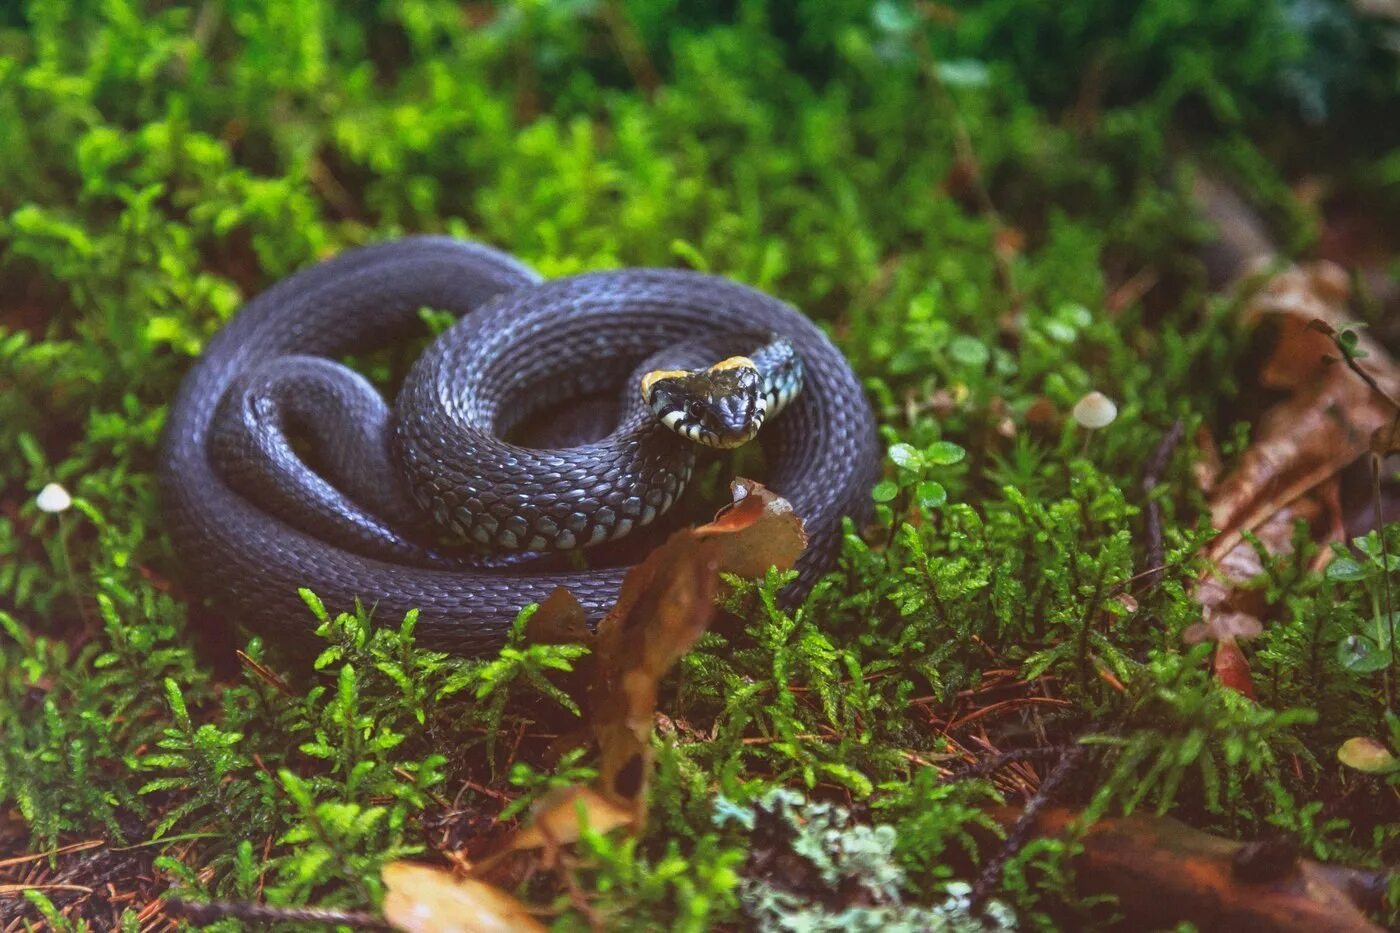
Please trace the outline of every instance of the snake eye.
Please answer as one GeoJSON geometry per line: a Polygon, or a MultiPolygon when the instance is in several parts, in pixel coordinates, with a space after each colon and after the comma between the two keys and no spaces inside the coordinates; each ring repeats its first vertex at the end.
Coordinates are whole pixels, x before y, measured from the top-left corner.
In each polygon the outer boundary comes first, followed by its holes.
{"type": "Polygon", "coordinates": [[[699,401],[692,401],[687,404],[686,411],[690,418],[699,423],[703,419],[704,411],[704,407],[699,401]]]}

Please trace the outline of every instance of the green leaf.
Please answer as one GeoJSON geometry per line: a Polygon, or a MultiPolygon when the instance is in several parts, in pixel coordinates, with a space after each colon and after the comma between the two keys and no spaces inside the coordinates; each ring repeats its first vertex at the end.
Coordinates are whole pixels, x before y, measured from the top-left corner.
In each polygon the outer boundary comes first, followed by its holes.
{"type": "Polygon", "coordinates": [[[899,486],[894,480],[883,480],[875,485],[871,494],[874,501],[878,503],[884,503],[893,500],[897,495],[899,491],[899,486]]]}
{"type": "Polygon", "coordinates": [[[938,482],[929,480],[920,482],[916,488],[916,495],[920,506],[926,509],[936,509],[942,507],[947,501],[947,494],[945,488],[938,482]]]}
{"type": "Polygon", "coordinates": [[[990,351],[984,343],[976,338],[965,335],[960,335],[953,338],[948,345],[949,356],[956,362],[968,368],[982,368],[990,358],[990,351]]]}
{"type": "Polygon", "coordinates": [[[890,447],[889,452],[890,459],[900,468],[915,472],[922,470],[925,464],[923,455],[918,449],[907,443],[896,443],[890,447]]]}
{"type": "Polygon", "coordinates": [[[320,598],[314,592],[307,588],[300,588],[298,591],[299,595],[318,621],[324,624],[330,621],[328,612],[320,598]]]}
{"type": "Polygon", "coordinates": [[[924,452],[924,457],[929,464],[939,466],[946,466],[956,464],[962,461],[966,455],[965,449],[955,443],[944,441],[939,441],[928,446],[924,452]]]}
{"type": "Polygon", "coordinates": [[[321,652],[317,657],[313,663],[313,669],[318,670],[322,670],[331,664],[343,657],[344,649],[338,645],[331,645],[321,652]]]}
{"type": "Polygon", "coordinates": [[[1082,304],[1071,302],[1058,306],[1055,311],[1055,317],[1078,329],[1087,328],[1093,321],[1092,312],[1082,304]]]}
{"type": "Polygon", "coordinates": [[[1042,321],[1042,328],[1047,336],[1059,343],[1067,345],[1074,343],[1078,335],[1078,331],[1068,323],[1054,319],[1042,321]]]}
{"type": "Polygon", "coordinates": [[[1349,557],[1338,557],[1328,564],[1325,573],[1327,579],[1340,582],[1354,582],[1366,579],[1369,575],[1368,569],[1360,563],[1349,557]]]}
{"type": "Polygon", "coordinates": [[[1389,653],[1381,650],[1372,640],[1364,636],[1355,634],[1343,639],[1337,646],[1337,662],[1345,669],[1354,673],[1372,673],[1384,669],[1390,662],[1389,653]]]}
{"type": "Polygon", "coordinates": [[[938,61],[934,66],[940,80],[949,87],[970,88],[984,87],[990,82],[991,72],[983,62],[973,59],[950,59],[938,61]]]}
{"type": "Polygon", "coordinates": [[[191,783],[191,778],[180,776],[174,777],[158,778],[150,781],[141,786],[136,792],[140,795],[145,795],[150,793],[177,790],[183,790],[189,787],[191,783]]]}
{"type": "Polygon", "coordinates": [[[166,697],[173,715],[177,722],[185,728],[190,728],[190,717],[180,688],[176,681],[167,677],[164,681],[164,686],[166,697]]]}

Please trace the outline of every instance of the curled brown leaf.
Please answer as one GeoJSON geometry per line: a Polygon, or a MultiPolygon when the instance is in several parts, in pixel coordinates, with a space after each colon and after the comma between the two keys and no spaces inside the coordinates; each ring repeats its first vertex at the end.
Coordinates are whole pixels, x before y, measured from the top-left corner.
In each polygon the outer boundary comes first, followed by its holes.
{"type": "Polygon", "coordinates": [[[395,929],[411,933],[503,933],[509,931],[533,932],[546,930],[518,900],[495,886],[475,879],[457,877],[446,870],[405,860],[385,864],[382,875],[386,890],[383,908],[385,918],[395,929]]]}
{"type": "MultiPolygon", "coordinates": [[[[1082,848],[1075,860],[1078,883],[1084,894],[1112,894],[1130,929],[1161,929],[1191,922],[1212,930],[1270,930],[1282,933],[1324,930],[1369,933],[1381,929],[1370,922],[1361,908],[1375,908],[1375,893],[1384,890],[1385,874],[1318,863],[1286,853],[1281,857],[1258,858],[1265,847],[1239,842],[1199,831],[1171,818],[1136,814],[1120,819],[1100,819],[1076,837],[1082,848]]],[[[1037,814],[1035,830],[1043,836],[1059,836],[1073,831],[1078,815],[1068,809],[1049,807],[1037,814]]],[[[1017,809],[998,810],[998,820],[1009,826],[1020,815],[1017,809]]]]}
{"type": "Polygon", "coordinates": [[[1400,369],[1380,345],[1359,332],[1352,366],[1361,367],[1364,377],[1337,360],[1336,334],[1354,324],[1347,309],[1348,287],[1345,272],[1331,263],[1284,268],[1263,282],[1245,306],[1247,320],[1273,322],[1278,334],[1274,349],[1257,374],[1261,385],[1288,394],[1257,421],[1253,441],[1234,469],[1209,491],[1212,525],[1221,532],[1204,551],[1214,570],[1199,582],[1195,593],[1203,608],[1204,636],[1217,641],[1215,668],[1222,682],[1252,696],[1247,662],[1236,641],[1239,633],[1217,629],[1241,615],[1254,616],[1253,630],[1264,607],[1246,584],[1264,571],[1261,556],[1245,536],[1252,536],[1270,557],[1284,556],[1292,552],[1294,525],[1303,519],[1320,548],[1319,568],[1330,553],[1325,546],[1344,537],[1338,476],[1344,468],[1378,444],[1389,451],[1396,412],[1388,400],[1400,387],[1400,369]]]}
{"type": "Polygon", "coordinates": [[[655,716],[657,692],[661,679],[704,633],[718,610],[715,604],[723,572],[754,579],[773,567],[789,569],[807,543],[802,523],[788,502],[759,484],[737,479],[731,488],[733,502],[706,525],[677,532],[626,575],[617,603],[599,625],[595,646],[594,677],[590,695],[593,731],[599,747],[599,789],[612,798],[630,804],[640,826],[651,765],[650,734],[655,716]]]}

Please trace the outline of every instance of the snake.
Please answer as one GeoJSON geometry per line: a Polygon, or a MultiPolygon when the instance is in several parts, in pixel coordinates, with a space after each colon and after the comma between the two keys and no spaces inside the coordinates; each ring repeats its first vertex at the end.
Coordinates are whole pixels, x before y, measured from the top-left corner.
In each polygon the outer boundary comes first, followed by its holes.
{"type": "Polygon", "coordinates": [[[663,527],[700,463],[753,440],[762,450],[766,486],[790,502],[809,539],[779,599],[794,606],[836,562],[846,517],[863,520],[880,464],[873,411],[850,364],[820,327],[789,303],[727,277],[677,268],[620,268],[546,280],[504,250],[449,236],[415,235],[356,247],[294,272],[246,302],[210,339],[170,404],[159,453],[158,482],[164,518],[183,578],[228,616],[274,638],[309,639],[316,623],[300,591],[311,590],[330,611],[368,610],[375,624],[397,623],[415,609],[418,646],[465,655],[490,653],[507,641],[520,610],[565,587],[595,624],[615,602],[627,568],[589,560],[603,545],[663,527]],[[346,361],[426,337],[424,308],[454,316],[409,366],[392,400],[346,361]],[[591,399],[606,410],[606,423],[568,438],[572,407],[591,399]],[[566,422],[558,443],[530,444],[517,435],[532,417],[566,422]]]}

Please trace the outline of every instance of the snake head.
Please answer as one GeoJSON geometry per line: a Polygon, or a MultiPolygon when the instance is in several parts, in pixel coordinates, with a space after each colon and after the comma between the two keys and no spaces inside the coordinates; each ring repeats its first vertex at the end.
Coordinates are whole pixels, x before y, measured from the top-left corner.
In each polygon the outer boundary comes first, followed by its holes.
{"type": "Polygon", "coordinates": [[[641,380],[642,395],[660,421],[674,432],[704,446],[727,449],[737,447],[751,440],[761,427],[767,415],[767,402],[761,390],[760,372],[748,357],[735,356],[701,370],[658,370],[647,373],[641,380]]]}

